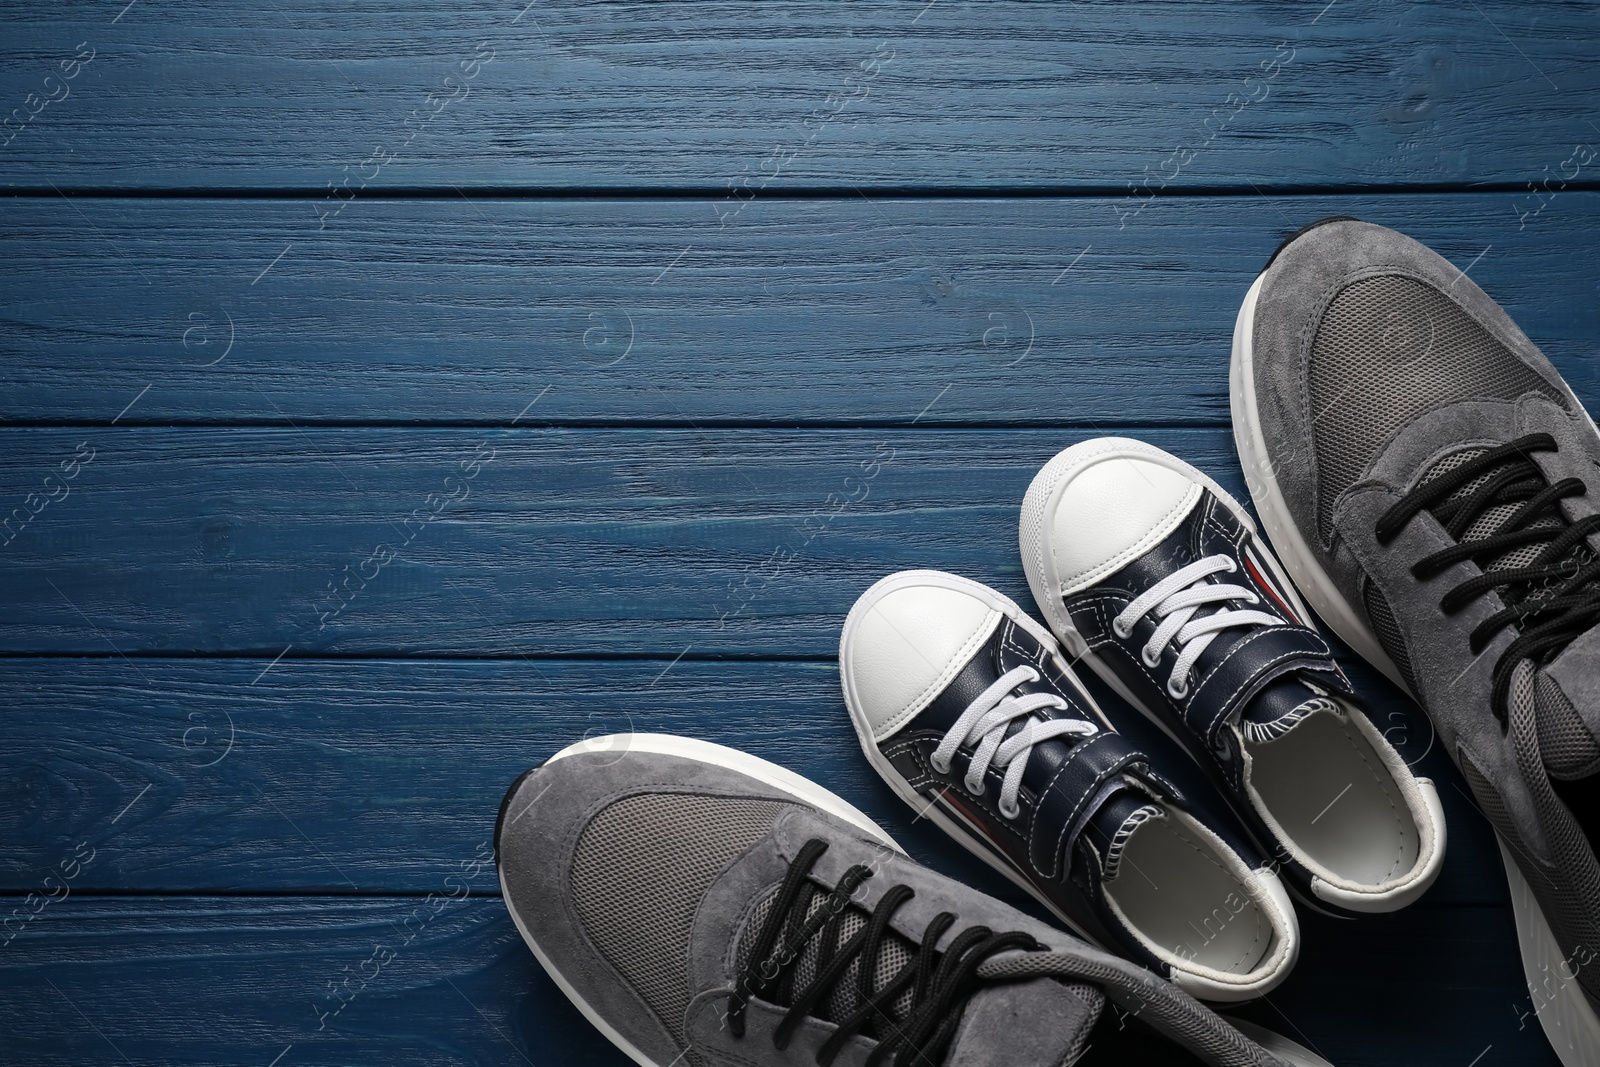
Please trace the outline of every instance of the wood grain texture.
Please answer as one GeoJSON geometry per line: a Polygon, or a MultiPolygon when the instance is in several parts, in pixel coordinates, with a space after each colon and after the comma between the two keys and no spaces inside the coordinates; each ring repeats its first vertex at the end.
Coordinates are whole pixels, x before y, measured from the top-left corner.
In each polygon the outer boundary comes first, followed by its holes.
{"type": "MultiPolygon", "coordinates": [[[[162,654],[540,656],[724,656],[833,659],[843,617],[863,590],[889,571],[926,566],[963,573],[1030,605],[1017,547],[1017,509],[1032,475],[1057,451],[1098,434],[1092,430],[329,430],[116,428],[0,430],[0,494],[16,537],[0,550],[8,609],[0,619],[0,652],[105,655],[162,654]],[[98,450],[70,482],[52,474],[82,447],[98,450]]],[[[1138,436],[1198,465],[1240,500],[1248,500],[1227,429],[1141,431],[1138,436]]]]}
{"type": "Polygon", "coordinates": [[[1600,72],[1591,61],[1600,19],[1592,5],[1514,0],[1396,5],[1378,0],[1143,4],[1131,23],[1122,4],[438,2],[140,4],[122,8],[86,1],[6,12],[0,99],[25,111],[26,94],[63,91],[42,82],[81,42],[95,57],[67,86],[71,95],[45,106],[0,153],[0,185],[48,187],[1113,187],[1537,181],[1597,132],[1580,117],[1596,104],[1600,72]]]}
{"type": "MultiPolygon", "coordinates": [[[[636,729],[705,736],[792,767],[858,804],[930,865],[1031,910],[1033,903],[903,806],[860,758],[831,663],[843,614],[868,583],[901,566],[951,568],[1031,604],[1016,556],[1016,509],[1029,478],[1060,447],[1120,428],[1183,455],[1243,495],[1227,423],[1227,347],[1239,299],[1282,234],[1329,213],[1400,227],[1441,251],[1501,300],[1591,405],[1600,400],[1600,289],[1582,255],[1600,243],[1599,8],[1555,1],[1221,3],[1043,4],[1005,0],[771,4],[272,0],[268,5],[73,1],[0,13],[0,193],[0,330],[0,1060],[33,1063],[624,1064],[520,944],[484,858],[502,791],[525,768],[576,738],[636,729]]],[[[1305,953],[1289,983],[1246,1013],[1345,1064],[1553,1064],[1523,984],[1494,841],[1419,710],[1359,663],[1352,674],[1393,742],[1440,786],[1452,838],[1442,879],[1416,907],[1354,923],[1304,918],[1305,953]]],[[[1167,739],[1094,686],[1119,724],[1214,819],[1222,803],[1167,739]]]]}
{"type": "MultiPolygon", "coordinates": [[[[577,1063],[623,1067],[628,1062],[570,1005],[527,950],[498,899],[446,900],[426,923],[417,915],[433,906],[416,901],[293,897],[280,900],[209,898],[68,899],[41,917],[39,927],[0,950],[0,1023],[10,1055],[32,1064],[173,1062],[269,1064],[282,1053],[279,1067],[319,1064],[577,1063]],[[337,1003],[331,984],[348,1003],[336,1016],[324,1017],[337,1003]]],[[[1286,984],[1243,1014],[1313,1045],[1340,1067],[1388,1067],[1396,1063],[1466,1064],[1492,1044],[1495,1063],[1555,1065],[1515,966],[1510,918],[1489,909],[1457,908],[1374,917],[1358,922],[1307,921],[1305,954],[1286,984]]]]}
{"type": "MultiPolygon", "coordinates": [[[[733,746],[795,770],[840,794],[885,826],[925,862],[1015,902],[1018,891],[953,846],[891,793],[862,758],[830,663],[647,661],[310,661],[285,658],[266,670],[262,660],[6,660],[0,680],[9,743],[0,754],[5,803],[0,809],[0,892],[60,894],[58,867],[67,862],[71,894],[105,891],[419,893],[434,889],[453,864],[488,842],[502,795],[517,775],[570,743],[617,733],[648,732],[694,736],[733,746]]],[[[1372,672],[1355,674],[1390,741],[1439,785],[1452,832],[1446,869],[1425,905],[1506,904],[1505,888],[1492,838],[1419,711],[1372,672]]],[[[1099,685],[1093,686],[1106,712],[1210,818],[1231,821],[1223,802],[1181,750],[1099,685]]]]}
{"type": "Polygon", "coordinates": [[[1600,328],[1593,272],[1571,268],[1572,248],[1600,245],[1600,193],[1552,195],[1539,215],[1520,218],[1514,194],[1160,198],[1123,229],[1109,199],[757,201],[725,229],[708,201],[357,201],[321,233],[306,201],[32,199],[0,201],[0,239],[8,250],[7,284],[0,294],[0,421],[309,423],[326,422],[512,424],[716,423],[1225,424],[1228,348],[1240,299],[1284,232],[1335,212],[1396,226],[1444,253],[1500,300],[1583,394],[1600,395],[1600,328]]]}

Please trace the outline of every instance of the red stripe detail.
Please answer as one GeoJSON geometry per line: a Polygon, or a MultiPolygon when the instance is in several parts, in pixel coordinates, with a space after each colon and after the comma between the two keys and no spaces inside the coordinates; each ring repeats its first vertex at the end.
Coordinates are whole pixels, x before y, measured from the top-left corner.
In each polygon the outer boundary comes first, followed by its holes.
{"type": "Polygon", "coordinates": [[[1284,612],[1292,622],[1302,623],[1296,614],[1278,594],[1270,583],[1265,580],[1247,555],[1242,557],[1245,567],[1252,578],[1258,585],[1284,612]]]}
{"type": "Polygon", "coordinates": [[[952,796],[947,787],[937,798],[957,810],[958,814],[963,816],[970,826],[998,849],[998,843],[990,833],[983,827],[976,814],[952,796]]]}
{"type": "Polygon", "coordinates": [[[1032,875],[999,842],[982,824],[971,810],[952,796],[953,787],[945,787],[935,798],[935,803],[942,802],[955,810],[956,814],[962,817],[968,826],[990,845],[997,857],[1018,873],[1032,880],[1032,875]]]}

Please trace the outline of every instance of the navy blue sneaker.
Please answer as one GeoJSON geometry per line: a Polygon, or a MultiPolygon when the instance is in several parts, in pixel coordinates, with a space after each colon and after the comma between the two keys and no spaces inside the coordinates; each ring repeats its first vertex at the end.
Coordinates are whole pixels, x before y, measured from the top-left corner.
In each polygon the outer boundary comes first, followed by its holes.
{"type": "Polygon", "coordinates": [[[1414,901],[1431,885],[1440,870],[1447,836],[1435,785],[1414,774],[1370,720],[1302,603],[1241,506],[1202,472],[1158,448],[1130,439],[1101,437],[1058,453],[1033,479],[1022,506],[1020,540],[1027,581],[1052,630],[1068,650],[1177,741],[1212,777],[1256,843],[1307,905],[1335,915],[1394,911],[1414,901]]]}
{"type": "Polygon", "coordinates": [[[867,759],[906,802],[1034,896],[1079,935],[1153,969],[1195,997],[1215,1002],[1246,1001],[1271,990],[1288,974],[1299,954],[1299,929],[1287,893],[1265,860],[1196,819],[1178,792],[1111,726],[1074,674],[1049,632],[995,590],[948,573],[919,569],[890,575],[863,594],[848,616],[841,639],[840,670],[845,700],[867,759]]]}

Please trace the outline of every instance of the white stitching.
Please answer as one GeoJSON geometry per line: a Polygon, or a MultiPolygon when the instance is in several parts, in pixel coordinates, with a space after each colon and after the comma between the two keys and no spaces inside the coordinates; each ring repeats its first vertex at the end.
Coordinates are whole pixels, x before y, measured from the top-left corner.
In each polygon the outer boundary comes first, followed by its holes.
{"type": "MultiPolygon", "coordinates": [[[[1207,686],[1216,680],[1223,667],[1234,655],[1253,643],[1257,638],[1278,632],[1280,628],[1272,628],[1249,635],[1235,644],[1211,670],[1207,677],[1197,688],[1189,700],[1187,707],[1192,708],[1198,703],[1201,693],[1205,691],[1207,686]]],[[[1288,659],[1307,654],[1305,649],[1298,649],[1273,658],[1260,666],[1250,677],[1254,679],[1271,667],[1288,659]]],[[[1306,631],[1323,647],[1322,656],[1332,657],[1332,651],[1319,636],[1310,631],[1306,631]]],[[[1234,696],[1244,688],[1242,684],[1234,688],[1234,696]]],[[[1187,724],[1187,713],[1184,720],[1187,724]]]]}
{"type": "MultiPolygon", "coordinates": [[[[1073,749],[1045,790],[1040,792],[1029,834],[1029,863],[1042,876],[1048,877],[1047,873],[1039,869],[1033,858],[1032,839],[1036,835],[1038,815],[1043,811],[1045,798],[1053,791],[1059,779],[1079,756],[1101,739],[1120,735],[1102,733],[1089,738],[1073,749]]],[[[1063,849],[1066,835],[1077,820],[1077,816],[1098,788],[1086,791],[1076,802],[1069,817],[1064,821],[1051,857],[1053,861],[1059,859],[1063,849]]]]}

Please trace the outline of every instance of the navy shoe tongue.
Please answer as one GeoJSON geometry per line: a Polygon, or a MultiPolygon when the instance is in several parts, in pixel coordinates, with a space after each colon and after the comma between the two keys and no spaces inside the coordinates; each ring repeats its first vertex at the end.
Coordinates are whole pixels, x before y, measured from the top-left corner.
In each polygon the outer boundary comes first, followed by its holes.
{"type": "Polygon", "coordinates": [[[1240,715],[1240,729],[1247,739],[1258,742],[1271,740],[1283,735],[1313,712],[1333,708],[1332,702],[1294,677],[1281,677],[1271,682],[1252,698],[1240,715]]]}
{"type": "Polygon", "coordinates": [[[1123,846],[1136,827],[1151,818],[1164,817],[1160,808],[1144,793],[1126,785],[1106,799],[1089,820],[1086,836],[1093,844],[1099,855],[1105,881],[1116,877],[1123,846]]]}

